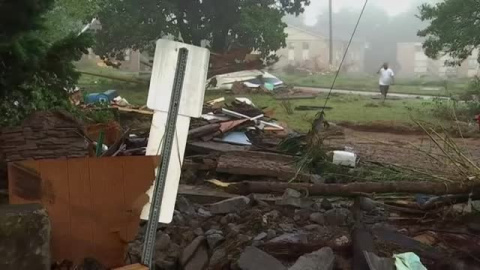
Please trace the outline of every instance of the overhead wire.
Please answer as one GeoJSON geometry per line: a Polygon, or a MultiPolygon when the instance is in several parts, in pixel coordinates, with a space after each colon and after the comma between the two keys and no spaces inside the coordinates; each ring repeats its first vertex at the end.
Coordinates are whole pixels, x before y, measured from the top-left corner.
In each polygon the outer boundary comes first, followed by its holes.
{"type": "Polygon", "coordinates": [[[362,9],[354,29],[352,34],[348,43],[342,59],[339,66],[329,91],[323,107],[321,112],[317,115],[322,115],[330,98],[331,94],[333,90],[337,79],[340,73],[342,67],[347,55],[352,42],[364,13],[365,10],[369,0],[365,0],[365,2],[362,9]]]}

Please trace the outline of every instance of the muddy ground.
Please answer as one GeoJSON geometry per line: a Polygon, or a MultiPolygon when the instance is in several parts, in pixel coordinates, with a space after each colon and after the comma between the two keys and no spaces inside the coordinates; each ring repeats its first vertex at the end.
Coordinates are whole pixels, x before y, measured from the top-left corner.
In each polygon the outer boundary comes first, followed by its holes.
{"type": "MultiPolygon", "coordinates": [[[[411,133],[403,134],[383,132],[361,131],[345,128],[343,137],[337,137],[332,139],[327,142],[336,146],[344,145],[352,148],[357,153],[361,160],[401,166],[420,170],[444,172],[448,172],[445,167],[444,162],[448,163],[448,159],[439,155],[444,155],[443,151],[424,133],[411,133]],[[431,156],[437,157],[440,162],[434,160],[431,156]]],[[[465,155],[475,161],[480,160],[480,139],[476,138],[454,138],[452,139],[465,155]]]]}

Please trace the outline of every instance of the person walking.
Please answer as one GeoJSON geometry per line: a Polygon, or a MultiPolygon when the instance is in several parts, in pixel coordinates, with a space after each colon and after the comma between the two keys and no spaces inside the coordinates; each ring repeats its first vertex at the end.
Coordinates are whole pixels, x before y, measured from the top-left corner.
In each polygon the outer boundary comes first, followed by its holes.
{"type": "Polygon", "coordinates": [[[381,93],[384,98],[384,102],[386,98],[390,87],[390,85],[394,83],[394,73],[392,69],[390,69],[388,63],[384,63],[382,67],[377,73],[380,75],[379,80],[379,88],[381,93]]]}

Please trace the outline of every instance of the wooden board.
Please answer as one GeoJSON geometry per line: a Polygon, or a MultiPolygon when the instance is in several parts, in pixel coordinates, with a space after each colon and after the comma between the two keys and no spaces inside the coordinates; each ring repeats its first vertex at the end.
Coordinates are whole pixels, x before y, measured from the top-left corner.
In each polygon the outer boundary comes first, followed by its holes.
{"type": "Polygon", "coordinates": [[[88,158],[28,161],[9,164],[9,199],[11,204],[22,204],[38,202],[44,205],[48,212],[52,227],[52,240],[51,245],[52,261],[70,260],[74,262],[79,262],[86,257],[93,257],[109,268],[123,266],[126,244],[135,237],[138,229],[141,206],[136,205],[153,182],[156,157],[122,157],[88,158]]]}

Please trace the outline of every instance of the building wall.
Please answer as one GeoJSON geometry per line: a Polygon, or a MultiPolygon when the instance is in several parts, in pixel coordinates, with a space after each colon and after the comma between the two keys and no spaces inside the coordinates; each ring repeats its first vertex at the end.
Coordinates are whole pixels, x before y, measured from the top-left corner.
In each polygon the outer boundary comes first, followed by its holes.
{"type": "MultiPolygon", "coordinates": [[[[286,28],[287,37],[286,42],[287,46],[281,49],[276,52],[279,57],[279,61],[275,64],[274,69],[281,69],[290,65],[312,71],[320,72],[334,69],[340,64],[348,42],[338,41],[334,41],[333,68],[329,64],[329,43],[328,39],[303,32],[294,28],[286,28]]],[[[364,67],[365,47],[363,43],[354,43],[351,46],[344,64],[345,71],[354,72],[362,72],[364,67]]]]}
{"type": "Polygon", "coordinates": [[[475,50],[472,55],[460,66],[446,66],[445,62],[449,60],[450,56],[444,56],[437,59],[431,59],[426,56],[423,50],[421,43],[397,43],[397,60],[400,66],[399,70],[396,72],[400,76],[419,76],[426,75],[444,77],[448,77],[452,76],[459,77],[472,77],[480,75],[480,66],[477,60],[478,54],[478,50],[475,50]]]}
{"type": "MultiPolygon", "coordinates": [[[[141,54],[140,51],[126,50],[125,53],[124,57],[124,61],[120,61],[121,64],[119,69],[123,71],[136,72],[144,71],[146,67],[140,63],[141,54]]],[[[82,59],[78,62],[82,63],[86,63],[94,61],[99,62],[101,61],[99,56],[94,53],[92,49],[88,49],[89,53],[82,56],[82,59]]]]}

